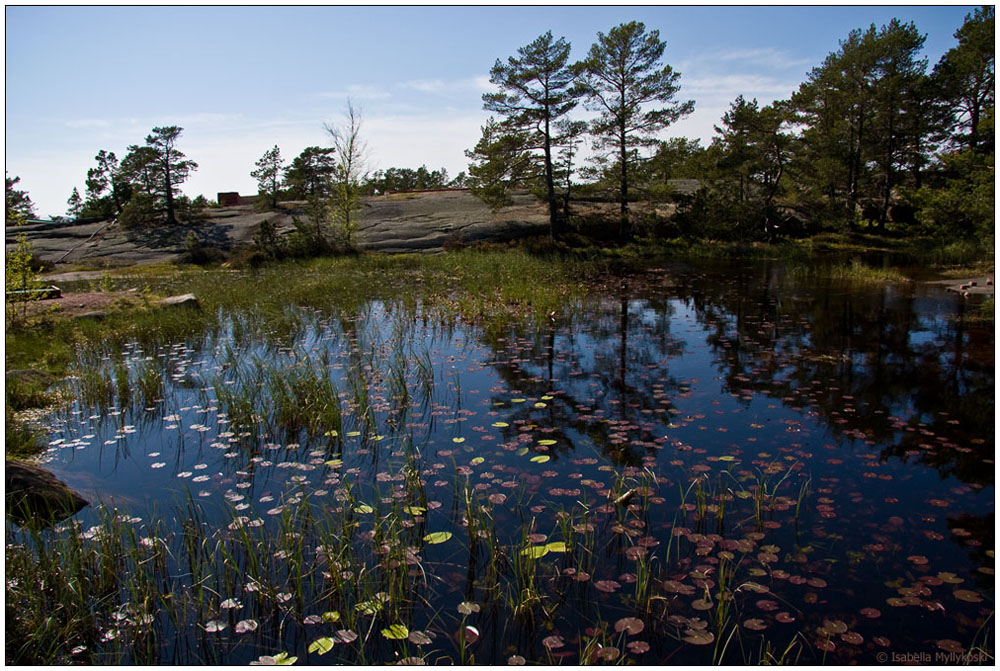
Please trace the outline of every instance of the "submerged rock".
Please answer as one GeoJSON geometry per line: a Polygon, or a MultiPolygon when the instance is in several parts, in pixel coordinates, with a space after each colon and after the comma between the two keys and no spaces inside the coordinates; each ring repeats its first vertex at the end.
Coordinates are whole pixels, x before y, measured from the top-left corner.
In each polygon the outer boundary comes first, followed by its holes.
{"type": "Polygon", "coordinates": [[[6,459],[5,468],[5,501],[8,513],[19,526],[35,525],[44,527],[67,518],[90,503],[58,479],[49,471],[37,465],[19,460],[6,459]]]}

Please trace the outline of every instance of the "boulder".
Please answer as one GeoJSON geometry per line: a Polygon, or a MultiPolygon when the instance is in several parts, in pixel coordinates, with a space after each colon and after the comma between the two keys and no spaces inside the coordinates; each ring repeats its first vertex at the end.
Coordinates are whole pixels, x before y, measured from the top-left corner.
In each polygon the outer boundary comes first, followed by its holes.
{"type": "Polygon", "coordinates": [[[5,372],[5,381],[8,386],[17,385],[33,386],[44,390],[52,385],[54,381],[53,376],[45,371],[34,369],[14,369],[5,372]]]}
{"type": "Polygon", "coordinates": [[[183,307],[187,308],[200,309],[200,303],[194,294],[188,293],[189,294],[178,295],[165,298],[161,301],[161,305],[165,307],[183,307]]]}
{"type": "Polygon", "coordinates": [[[46,469],[34,464],[18,460],[6,459],[5,468],[5,501],[8,513],[19,526],[34,525],[44,527],[69,517],[87,505],[88,501],[75,492],[46,469]]]}

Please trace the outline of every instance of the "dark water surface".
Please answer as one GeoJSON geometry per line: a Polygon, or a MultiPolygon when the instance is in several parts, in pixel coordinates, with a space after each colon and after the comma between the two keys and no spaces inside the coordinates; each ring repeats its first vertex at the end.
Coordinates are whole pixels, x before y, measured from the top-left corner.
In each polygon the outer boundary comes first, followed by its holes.
{"type": "MultiPolygon", "coordinates": [[[[372,302],[357,315],[300,314],[296,335],[277,344],[248,337],[236,320],[224,335],[154,351],[128,350],[124,362],[132,370],[162,369],[167,389],[152,408],[76,407],[52,421],[49,468],[81,493],[102,503],[75,516],[86,531],[111,509],[142,538],[157,536],[172,550],[170,590],[191,595],[196,577],[182,551],[187,509],[194,507],[208,546],[201,605],[177,622],[152,609],[161,663],[243,663],[283,651],[312,663],[400,660],[577,663],[582,659],[656,664],[745,663],[784,653],[803,663],[954,662],[975,648],[994,649],[994,333],[954,318],[967,307],[959,296],[914,283],[860,288],[795,280],[778,265],[748,264],[715,271],[696,266],[666,266],[618,281],[536,325],[489,331],[409,305],[372,302]],[[278,418],[273,397],[277,379],[332,382],[341,400],[340,424],[298,429],[287,413],[278,418]],[[326,636],[335,641],[329,654],[307,653],[310,643],[326,636]],[[404,624],[410,637],[392,639],[392,624],[404,624]],[[336,623],[321,620],[330,611],[353,614],[336,623]]],[[[109,621],[108,655],[136,622],[109,621]]]]}

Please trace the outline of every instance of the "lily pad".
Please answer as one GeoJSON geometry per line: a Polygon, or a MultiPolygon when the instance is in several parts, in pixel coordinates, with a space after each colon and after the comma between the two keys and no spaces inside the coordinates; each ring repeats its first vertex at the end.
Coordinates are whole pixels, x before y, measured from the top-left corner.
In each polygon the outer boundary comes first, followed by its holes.
{"type": "Polygon", "coordinates": [[[553,635],[547,637],[542,640],[542,645],[546,648],[550,650],[559,648],[565,645],[564,639],[561,636],[553,635]]]}
{"type": "Polygon", "coordinates": [[[686,642],[693,645],[710,645],[715,639],[714,633],[703,630],[689,628],[684,631],[685,635],[681,638],[686,642]]]}
{"type": "Polygon", "coordinates": [[[548,554],[549,550],[547,546],[541,545],[534,545],[526,548],[521,551],[521,555],[536,559],[540,558],[548,554]]]}
{"type": "Polygon", "coordinates": [[[326,654],[328,652],[333,649],[335,642],[333,638],[329,637],[323,637],[316,640],[308,646],[308,653],[316,653],[320,655],[326,654]]]}
{"type": "Polygon", "coordinates": [[[629,635],[636,635],[644,630],[644,624],[642,620],[634,617],[626,617],[618,620],[614,626],[616,632],[625,632],[629,635]]]}
{"type": "Polygon", "coordinates": [[[385,638],[392,640],[402,640],[408,638],[410,632],[406,626],[402,624],[394,624],[380,631],[385,638]]]}
{"type": "Polygon", "coordinates": [[[429,544],[437,544],[444,543],[453,537],[453,533],[448,531],[441,531],[428,534],[422,539],[429,544]]]}
{"type": "Polygon", "coordinates": [[[975,591],[963,589],[954,590],[953,594],[956,599],[966,602],[973,603],[978,603],[983,601],[982,597],[975,591]]]}

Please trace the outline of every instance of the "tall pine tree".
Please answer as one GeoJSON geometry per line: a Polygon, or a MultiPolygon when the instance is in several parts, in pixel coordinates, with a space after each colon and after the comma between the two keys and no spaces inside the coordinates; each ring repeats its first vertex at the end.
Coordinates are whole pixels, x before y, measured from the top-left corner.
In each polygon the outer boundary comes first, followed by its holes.
{"type": "Polygon", "coordinates": [[[156,151],[157,176],[155,183],[155,189],[166,215],[166,225],[176,224],[175,209],[175,200],[179,192],[179,185],[186,181],[189,173],[198,168],[197,163],[187,159],[183,153],[176,148],[176,143],[183,129],[177,126],[153,127],[152,134],[146,137],[146,144],[156,151]]]}
{"type": "Polygon", "coordinates": [[[483,94],[484,108],[499,115],[506,130],[519,135],[525,140],[524,149],[533,152],[541,152],[541,177],[544,183],[550,219],[550,231],[553,236],[558,235],[562,216],[555,192],[554,150],[557,143],[557,122],[577,105],[577,93],[573,86],[575,77],[569,65],[570,45],[564,38],[555,39],[549,30],[524,47],[518,48],[517,57],[510,56],[505,64],[498,59],[491,71],[491,82],[499,87],[499,92],[483,94]]]}
{"type": "Polygon", "coordinates": [[[619,233],[623,238],[630,233],[629,211],[630,179],[641,160],[639,149],[656,145],[658,132],[694,110],[694,101],[678,101],[680,74],[661,62],[666,46],[655,29],[647,33],[643,23],[633,21],[613,28],[606,34],[598,32],[598,40],[591,48],[586,58],[573,67],[579,75],[585,106],[601,114],[592,124],[591,133],[596,137],[594,149],[611,151],[617,164],[618,186],[621,220],[619,233]]]}

